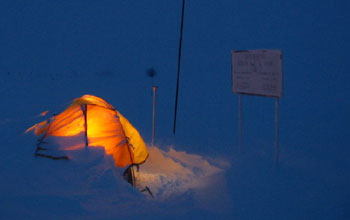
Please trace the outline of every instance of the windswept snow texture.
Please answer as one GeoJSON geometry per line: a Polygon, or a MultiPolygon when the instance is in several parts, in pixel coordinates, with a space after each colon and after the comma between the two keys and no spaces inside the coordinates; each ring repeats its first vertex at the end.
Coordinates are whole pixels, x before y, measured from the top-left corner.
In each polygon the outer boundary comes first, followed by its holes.
{"type": "Polygon", "coordinates": [[[139,172],[136,172],[136,184],[140,184],[138,188],[142,190],[147,186],[151,191],[154,197],[162,200],[181,195],[191,190],[199,190],[203,191],[220,186],[223,187],[220,183],[224,181],[222,170],[210,164],[199,155],[192,155],[185,152],[178,152],[172,148],[167,153],[155,147],[151,147],[149,150],[150,155],[146,163],[142,164],[139,169],[139,172]]]}
{"type": "Polygon", "coordinates": [[[230,0],[214,1],[210,0],[186,1],[176,136],[172,134],[181,8],[181,1],[170,0],[134,1],[103,0],[45,1],[0,0],[0,11],[0,219],[208,219],[277,220],[316,219],[350,219],[350,162],[349,131],[350,119],[349,70],[350,32],[349,15],[350,1],[303,0],[289,1],[265,0],[234,1],[230,0]],[[63,111],[74,99],[88,93],[104,98],[126,117],[138,130],[147,143],[151,143],[152,125],[152,83],[158,86],[155,147],[150,148],[151,155],[140,176],[155,195],[153,199],[133,188],[120,177],[123,170],[114,168],[112,160],[98,149],[74,152],[74,161],[57,161],[34,157],[37,137],[23,131],[44,118],[63,111]],[[280,49],[283,53],[283,95],[279,103],[279,138],[280,160],[277,166],[273,161],[274,123],[274,100],[266,97],[243,96],[243,153],[238,152],[237,94],[231,94],[231,50],[245,50],[250,49],[280,49]],[[147,77],[146,71],[153,67],[157,73],[153,80],[147,77]]]}
{"type": "MultiPolygon", "coordinates": [[[[339,161],[335,161],[335,155],[324,155],[321,148],[318,152],[305,152],[295,147],[294,150],[282,148],[279,166],[273,163],[273,152],[262,142],[261,146],[252,147],[243,155],[231,150],[228,156],[223,150],[223,146],[203,146],[207,156],[189,152],[196,146],[181,147],[177,148],[167,144],[149,148],[150,156],[148,161],[141,166],[137,177],[142,186],[148,186],[154,194],[154,198],[131,187],[121,176],[123,170],[115,167],[111,157],[106,157],[102,148],[91,148],[87,151],[69,151],[70,161],[55,161],[43,158],[35,158],[34,153],[37,137],[23,133],[27,128],[42,119],[38,113],[50,107],[50,112],[59,112],[69,104],[71,99],[77,97],[74,93],[96,92],[102,94],[107,90],[116,92],[107,100],[114,104],[118,102],[120,89],[114,87],[114,83],[109,80],[90,75],[77,78],[52,80],[43,76],[33,79],[12,78],[5,75],[6,83],[2,83],[3,99],[12,104],[2,106],[1,130],[3,155],[0,161],[0,185],[1,219],[93,219],[140,218],[191,219],[195,218],[210,219],[254,219],[260,216],[264,219],[292,219],[297,218],[316,219],[346,219],[348,215],[348,184],[349,174],[340,169],[339,164],[345,169],[350,164],[339,155],[339,161]],[[99,80],[91,90],[89,86],[94,80],[99,80]],[[68,91],[62,87],[73,88],[68,91]],[[80,87],[74,87],[80,82],[80,87]]],[[[133,123],[132,117],[125,114],[137,128],[139,123],[133,123]]],[[[133,97],[138,97],[137,92],[132,92],[133,97]]],[[[133,83],[125,79],[124,83],[133,83]]],[[[127,102],[119,105],[128,106],[127,102]]],[[[193,140],[188,141],[193,144],[193,140]]]]}

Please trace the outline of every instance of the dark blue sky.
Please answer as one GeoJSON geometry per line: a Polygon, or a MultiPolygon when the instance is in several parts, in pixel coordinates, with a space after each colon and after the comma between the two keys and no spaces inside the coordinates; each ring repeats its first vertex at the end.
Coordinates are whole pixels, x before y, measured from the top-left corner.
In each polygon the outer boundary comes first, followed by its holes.
{"type": "MultiPolygon", "coordinates": [[[[336,154],[337,159],[345,160],[349,154],[348,146],[349,122],[349,92],[348,53],[350,49],[349,15],[350,3],[346,1],[280,1],[276,0],[262,1],[253,0],[243,1],[195,1],[187,0],[183,40],[183,49],[177,132],[176,136],[172,136],[172,129],[181,7],[181,0],[129,1],[102,0],[98,1],[29,1],[3,0],[0,4],[0,72],[2,76],[8,74],[20,77],[28,76],[35,79],[49,75],[64,79],[62,88],[53,86],[53,90],[63,89],[65,80],[69,81],[72,75],[79,77],[86,83],[76,84],[81,93],[92,93],[106,99],[130,119],[145,137],[146,141],[150,141],[151,129],[151,80],[146,77],[146,69],[153,66],[158,74],[154,81],[159,87],[158,99],[157,140],[165,144],[176,144],[190,151],[223,154],[237,152],[237,96],[231,93],[231,50],[246,49],[281,49],[284,55],[283,65],[284,75],[284,95],[280,102],[280,142],[283,156],[291,149],[312,154],[321,150],[325,155],[329,153],[336,154]],[[112,82],[114,86],[103,88],[104,82],[112,82]],[[118,92],[119,100],[111,99],[118,92]]],[[[260,146],[272,155],[274,107],[273,98],[244,97],[244,141],[247,148],[260,146]]],[[[41,98],[43,104],[53,95],[57,106],[83,94],[50,94],[37,92],[31,95],[43,94],[41,98]]],[[[19,97],[13,97],[12,105],[17,103],[19,97]]]]}

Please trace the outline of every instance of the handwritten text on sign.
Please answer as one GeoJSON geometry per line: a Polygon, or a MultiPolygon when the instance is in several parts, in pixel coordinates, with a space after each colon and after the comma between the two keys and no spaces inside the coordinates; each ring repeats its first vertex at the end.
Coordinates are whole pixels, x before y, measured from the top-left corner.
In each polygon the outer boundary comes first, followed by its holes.
{"type": "Polygon", "coordinates": [[[281,51],[277,50],[248,50],[246,51],[232,51],[232,84],[234,93],[239,93],[257,95],[280,97],[282,96],[282,55],[281,51]]]}

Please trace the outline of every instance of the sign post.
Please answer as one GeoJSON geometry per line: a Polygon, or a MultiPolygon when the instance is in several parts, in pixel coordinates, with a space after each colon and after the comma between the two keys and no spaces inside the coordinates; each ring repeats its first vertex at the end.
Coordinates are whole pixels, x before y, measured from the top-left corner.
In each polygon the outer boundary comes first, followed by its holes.
{"type": "Polygon", "coordinates": [[[277,163],[279,158],[278,139],[278,121],[279,99],[282,95],[282,53],[278,50],[248,50],[242,51],[232,51],[232,92],[238,94],[238,98],[239,136],[239,143],[240,153],[242,149],[242,100],[241,95],[253,95],[271,97],[275,97],[275,139],[274,143],[275,155],[275,160],[277,163]]]}
{"type": "Polygon", "coordinates": [[[279,142],[279,98],[275,98],[275,137],[274,145],[275,153],[275,161],[278,162],[279,160],[279,150],[278,146],[279,142]]]}
{"type": "Polygon", "coordinates": [[[239,152],[242,153],[242,98],[241,94],[238,94],[238,120],[239,136],[239,152]]]}

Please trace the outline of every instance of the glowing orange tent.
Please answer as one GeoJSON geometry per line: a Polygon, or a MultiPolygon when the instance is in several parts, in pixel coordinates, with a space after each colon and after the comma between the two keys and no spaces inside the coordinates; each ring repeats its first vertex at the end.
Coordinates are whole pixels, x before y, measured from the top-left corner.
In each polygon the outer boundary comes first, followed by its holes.
{"type": "Polygon", "coordinates": [[[63,112],[33,126],[25,131],[28,132],[33,130],[36,135],[42,135],[37,146],[36,155],[47,157],[54,159],[68,159],[68,156],[53,156],[49,154],[52,152],[62,152],[91,147],[104,147],[106,154],[113,156],[116,166],[123,167],[130,165],[143,163],[148,158],[148,152],[145,144],[139,133],[128,120],[111,105],[101,98],[90,95],[85,95],[81,97],[74,99],[72,104],[63,112]]]}

